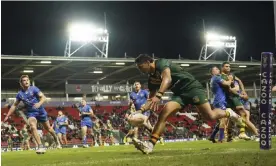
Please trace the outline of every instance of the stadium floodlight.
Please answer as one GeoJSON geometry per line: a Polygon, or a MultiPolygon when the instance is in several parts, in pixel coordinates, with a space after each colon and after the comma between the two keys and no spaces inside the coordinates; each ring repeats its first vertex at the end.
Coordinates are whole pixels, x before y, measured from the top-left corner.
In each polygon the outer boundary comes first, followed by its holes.
{"type": "Polygon", "coordinates": [[[99,74],[103,73],[103,71],[94,71],[91,73],[99,74]]]}
{"type": "Polygon", "coordinates": [[[242,65],[238,66],[241,68],[246,68],[248,66],[242,65]]]}
{"type": "Polygon", "coordinates": [[[186,67],[191,66],[188,64],[181,64],[181,66],[186,67]]]}
{"type": "Polygon", "coordinates": [[[42,61],[39,63],[46,64],[51,64],[51,61],[42,61]]]}
{"type": "Polygon", "coordinates": [[[207,32],[205,36],[205,44],[202,48],[200,53],[199,60],[207,60],[219,50],[223,50],[223,53],[226,53],[228,57],[228,61],[232,61],[234,62],[236,57],[236,53],[237,41],[235,36],[221,35],[216,33],[208,32],[207,32]],[[211,51],[213,52],[210,52],[211,51]]]}
{"type": "Polygon", "coordinates": [[[125,65],[125,63],[123,62],[118,62],[114,64],[118,65],[125,65]]]}
{"type": "Polygon", "coordinates": [[[31,70],[23,70],[24,73],[33,73],[35,71],[31,70]]]}
{"type": "Polygon", "coordinates": [[[109,34],[107,30],[108,29],[99,28],[92,24],[88,23],[74,23],[69,25],[69,38],[66,44],[64,55],[66,57],[70,57],[83,47],[87,45],[93,46],[95,48],[101,53],[101,56],[107,58],[108,56],[108,52],[109,34]],[[77,47],[78,48],[71,52],[72,46],[74,44],[81,44],[81,45],[77,47]],[[96,46],[100,44],[102,45],[102,47],[96,46]]]}

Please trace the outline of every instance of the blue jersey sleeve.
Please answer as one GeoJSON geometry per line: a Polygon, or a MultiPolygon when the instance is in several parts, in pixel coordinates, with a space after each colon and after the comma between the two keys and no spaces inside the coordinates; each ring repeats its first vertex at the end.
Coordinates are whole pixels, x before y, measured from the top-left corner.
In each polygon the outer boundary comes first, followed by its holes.
{"type": "Polygon", "coordinates": [[[87,105],[87,110],[86,108],[87,112],[88,112],[93,109],[91,107],[87,105]]]}
{"type": "Polygon", "coordinates": [[[19,91],[18,94],[16,96],[16,100],[21,101],[21,99],[22,101],[21,96],[19,91]]]}
{"type": "Polygon", "coordinates": [[[218,83],[219,84],[223,84],[221,83],[225,80],[223,79],[219,76],[215,76],[217,77],[214,77],[214,82],[218,83]]]}
{"type": "Polygon", "coordinates": [[[41,92],[40,89],[35,86],[33,86],[33,92],[37,97],[40,92],[41,92]]]}
{"type": "Polygon", "coordinates": [[[131,92],[130,95],[130,99],[133,100],[133,92],[131,92]]]}
{"type": "Polygon", "coordinates": [[[149,98],[149,92],[146,90],[144,90],[144,91],[146,98],[149,98]]]}

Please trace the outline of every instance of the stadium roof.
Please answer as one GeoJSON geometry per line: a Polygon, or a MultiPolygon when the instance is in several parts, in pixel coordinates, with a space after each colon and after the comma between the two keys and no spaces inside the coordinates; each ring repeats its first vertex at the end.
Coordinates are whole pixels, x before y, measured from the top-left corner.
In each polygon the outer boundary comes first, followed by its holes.
{"type": "MultiPolygon", "coordinates": [[[[105,58],[83,57],[76,57],[46,56],[1,55],[1,69],[2,78],[1,76],[2,85],[1,89],[9,90],[18,88],[18,80],[21,74],[28,74],[38,87],[45,89],[52,89],[65,90],[65,81],[67,80],[69,84],[95,84],[99,81],[100,84],[125,84],[127,80],[131,83],[137,80],[141,81],[143,83],[147,83],[147,77],[139,72],[134,63],[134,58],[105,58]],[[33,73],[23,73],[23,70],[33,70],[33,73]],[[100,74],[96,74],[92,71],[99,71],[100,69],[104,73],[100,74]],[[52,61],[49,65],[40,61],[52,61]],[[126,63],[123,65],[119,65],[115,63],[126,63]]],[[[260,62],[253,62],[237,61],[230,64],[233,72],[243,81],[245,85],[252,86],[254,81],[259,85],[260,73],[260,62]]],[[[200,81],[204,83],[209,80],[210,76],[208,72],[210,67],[214,65],[221,65],[223,61],[216,61],[212,60],[204,61],[179,59],[171,59],[173,63],[182,64],[189,64],[189,66],[183,67],[200,81]]],[[[275,74],[276,64],[273,65],[275,74]]]]}

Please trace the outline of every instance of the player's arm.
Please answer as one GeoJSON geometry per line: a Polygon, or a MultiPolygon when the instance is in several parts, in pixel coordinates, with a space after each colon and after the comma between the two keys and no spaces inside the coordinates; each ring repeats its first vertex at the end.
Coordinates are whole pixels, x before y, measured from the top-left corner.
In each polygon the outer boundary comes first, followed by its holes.
{"type": "Polygon", "coordinates": [[[34,94],[36,94],[38,96],[39,100],[39,102],[34,105],[35,108],[39,108],[46,100],[46,98],[44,94],[36,87],[34,87],[34,94]]]}
{"type": "Polygon", "coordinates": [[[237,76],[235,76],[235,80],[237,80],[241,89],[242,92],[245,92],[244,84],[242,82],[237,76]]]}
{"type": "Polygon", "coordinates": [[[160,88],[158,92],[159,93],[163,94],[162,95],[168,90],[171,85],[171,83],[172,81],[170,68],[166,67],[168,68],[164,69],[161,75],[162,80],[160,88]]]}
{"type": "Polygon", "coordinates": [[[227,81],[223,79],[219,76],[216,76],[215,79],[215,81],[222,85],[222,86],[226,87],[230,87],[232,83],[232,81],[234,80],[230,79],[227,81]]]}
{"type": "Polygon", "coordinates": [[[94,117],[94,114],[92,108],[90,106],[89,111],[90,112],[83,112],[82,115],[89,115],[94,117]]]}
{"type": "Polygon", "coordinates": [[[41,92],[38,93],[39,101],[39,105],[41,106],[46,100],[46,99],[45,95],[41,92]]]}
{"type": "Polygon", "coordinates": [[[4,122],[8,120],[8,117],[12,115],[16,109],[16,108],[20,102],[16,97],[16,99],[14,103],[13,103],[8,112],[5,118],[4,117],[4,122]]]}
{"type": "Polygon", "coordinates": [[[222,79],[221,85],[225,86],[226,87],[230,87],[232,83],[233,82],[229,80],[229,81],[224,80],[222,79]]]}
{"type": "Polygon", "coordinates": [[[235,94],[240,96],[238,92],[240,89],[238,85],[236,83],[235,85],[232,89],[230,86],[230,89],[229,89],[231,93],[235,94]]]}

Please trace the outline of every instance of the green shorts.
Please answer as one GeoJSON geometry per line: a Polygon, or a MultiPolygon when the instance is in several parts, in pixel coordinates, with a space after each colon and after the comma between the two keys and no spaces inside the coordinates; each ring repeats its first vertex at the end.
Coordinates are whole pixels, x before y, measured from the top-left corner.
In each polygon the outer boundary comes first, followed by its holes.
{"type": "Polygon", "coordinates": [[[24,136],[23,138],[23,142],[28,141],[29,141],[30,136],[29,138],[29,136],[24,136]]]}
{"type": "Polygon", "coordinates": [[[237,109],[235,108],[238,106],[243,106],[243,104],[242,104],[239,96],[230,96],[227,100],[227,108],[237,109]]]}
{"type": "Polygon", "coordinates": [[[199,105],[207,103],[208,101],[205,90],[203,89],[195,89],[195,88],[188,91],[184,91],[178,94],[174,94],[171,101],[174,101],[178,103],[183,107],[186,105],[190,104],[193,105],[199,105]]]}
{"type": "Polygon", "coordinates": [[[108,137],[112,137],[113,136],[113,132],[111,131],[107,131],[107,133],[108,137]]]}

